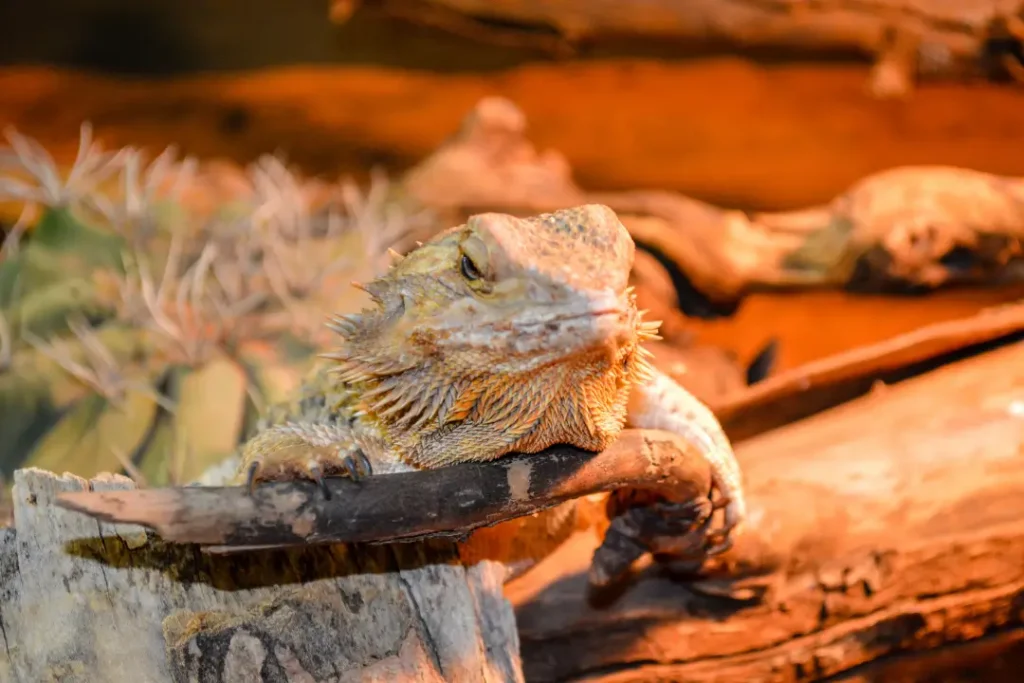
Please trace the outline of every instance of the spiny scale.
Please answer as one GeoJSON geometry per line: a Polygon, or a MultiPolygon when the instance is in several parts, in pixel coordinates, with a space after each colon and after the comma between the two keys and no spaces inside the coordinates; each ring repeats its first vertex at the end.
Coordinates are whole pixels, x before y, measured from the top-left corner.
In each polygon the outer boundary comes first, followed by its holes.
{"type": "Polygon", "coordinates": [[[381,304],[382,300],[379,295],[379,293],[374,291],[374,285],[380,283],[380,280],[375,280],[368,283],[361,283],[357,281],[352,281],[349,285],[367,294],[374,303],[381,304]]]}
{"type": "MultiPolygon", "coordinates": [[[[637,325],[637,335],[642,340],[658,341],[662,339],[658,332],[663,321],[640,321],[637,325]]],[[[648,311],[639,311],[637,314],[641,316],[648,311]]]]}
{"type": "Polygon", "coordinates": [[[342,336],[348,336],[354,333],[357,329],[362,320],[361,316],[355,314],[345,315],[338,314],[333,316],[327,324],[328,328],[342,336]]]}
{"type": "Polygon", "coordinates": [[[328,369],[328,373],[336,375],[339,381],[346,384],[370,380],[373,376],[365,368],[353,362],[341,352],[320,354],[320,358],[337,361],[338,365],[328,369]]]}

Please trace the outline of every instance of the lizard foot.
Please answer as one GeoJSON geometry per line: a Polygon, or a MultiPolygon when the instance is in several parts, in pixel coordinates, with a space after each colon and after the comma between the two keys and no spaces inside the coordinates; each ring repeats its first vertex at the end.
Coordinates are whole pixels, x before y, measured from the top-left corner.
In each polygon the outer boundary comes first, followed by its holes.
{"type": "Polygon", "coordinates": [[[337,440],[327,440],[324,436],[302,426],[287,425],[268,429],[247,442],[243,450],[242,463],[234,481],[244,484],[252,495],[260,482],[296,479],[306,479],[314,481],[325,498],[330,500],[331,494],[324,479],[329,476],[347,476],[356,481],[373,474],[371,463],[364,453],[349,439],[337,440]]]}
{"type": "Polygon", "coordinates": [[[714,500],[706,499],[684,503],[661,502],[650,507],[647,511],[648,518],[638,528],[643,543],[647,550],[655,555],[681,558],[704,559],[722,554],[732,548],[731,530],[737,525],[727,523],[719,529],[712,528],[715,510],[726,508],[730,501],[726,498],[720,497],[714,500]]]}
{"type": "Polygon", "coordinates": [[[605,587],[618,580],[635,560],[647,552],[661,560],[693,560],[701,563],[708,558],[724,553],[733,546],[731,532],[739,522],[728,518],[729,506],[734,503],[727,497],[720,496],[714,499],[705,497],[681,503],[665,501],[643,502],[639,499],[626,509],[613,512],[614,516],[602,544],[595,553],[590,570],[590,584],[596,587],[605,587]],[[713,528],[715,511],[724,508],[726,512],[726,522],[719,528],[713,528]]]}
{"type": "Polygon", "coordinates": [[[713,518],[713,513],[702,525],[702,530],[705,536],[704,554],[709,557],[721,554],[732,548],[733,543],[731,533],[737,527],[745,514],[745,506],[730,497],[718,496],[712,500],[712,510],[724,509],[724,523],[720,528],[711,530],[710,525],[713,518]]]}

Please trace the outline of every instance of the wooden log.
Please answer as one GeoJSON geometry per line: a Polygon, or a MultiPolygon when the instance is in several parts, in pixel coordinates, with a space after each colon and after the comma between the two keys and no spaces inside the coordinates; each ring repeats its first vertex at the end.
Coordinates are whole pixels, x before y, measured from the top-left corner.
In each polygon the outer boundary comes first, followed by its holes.
{"type": "Polygon", "coordinates": [[[748,487],[750,519],[734,548],[697,581],[678,581],[686,567],[651,566],[639,572],[631,586],[609,605],[587,603],[586,558],[598,540],[581,533],[505,591],[516,610],[526,676],[531,681],[580,680],[622,683],[629,681],[800,681],[832,679],[869,663],[952,645],[1002,637],[1003,649],[1019,641],[1024,625],[1024,476],[1024,344],[1019,343],[877,391],[851,403],[737,445],[748,487]]]}
{"type": "MultiPolygon", "coordinates": [[[[577,184],[565,159],[555,152],[538,150],[527,137],[525,114],[508,99],[493,97],[481,100],[467,115],[457,133],[403,177],[403,188],[424,205],[446,212],[446,224],[457,223],[474,213],[492,210],[528,215],[584,203],[602,203],[615,210],[640,247],[671,268],[680,292],[679,306],[690,315],[713,315],[735,309],[735,301],[747,292],[831,287],[875,291],[918,291],[950,284],[983,283],[1022,279],[1019,265],[1024,246],[1024,179],[997,176],[968,169],[943,166],[898,167],[866,177],[824,205],[783,212],[745,212],[721,208],[672,192],[637,190],[614,192],[588,192],[577,184]],[[694,287],[712,302],[710,307],[686,292],[694,287]]],[[[423,235],[409,235],[402,252],[423,235]]]]}
{"type": "Polygon", "coordinates": [[[115,683],[209,681],[240,683],[263,681],[304,683],[349,680],[485,681],[493,683],[522,680],[513,614],[500,589],[505,567],[484,561],[464,567],[452,543],[440,541],[398,548],[319,546],[281,551],[261,551],[229,558],[201,554],[194,546],[165,544],[135,525],[109,525],[53,505],[60,492],[130,489],[132,482],[120,476],[86,480],[70,475],[59,477],[37,470],[20,470],[15,475],[15,525],[0,532],[0,680],[21,683],[58,680],[79,683],[115,683]]]}
{"type": "MultiPolygon", "coordinates": [[[[526,672],[530,680],[820,680],[898,654],[975,641],[991,654],[1017,643],[1024,628],[1024,523],[1024,461],[1020,457],[1024,409],[1024,343],[947,368],[739,445],[750,494],[751,517],[735,549],[693,576],[693,565],[646,567],[614,602],[596,600],[586,587],[586,565],[597,544],[598,534],[580,533],[507,590],[516,607],[526,672]]],[[[165,637],[174,676],[212,665],[228,680],[245,680],[254,666],[316,668],[312,651],[363,623],[347,622],[344,629],[331,630],[347,603],[329,583],[331,600],[316,588],[322,580],[352,582],[409,558],[401,549],[381,560],[380,547],[358,547],[349,554],[307,555],[273,555],[264,551],[227,558],[200,554],[147,537],[138,528],[97,526],[79,516],[56,544],[46,526],[56,488],[81,488],[82,480],[60,479],[22,471],[17,482],[17,531],[5,531],[1,613],[9,661],[49,673],[99,665],[110,680],[119,681],[106,650],[81,660],[82,643],[54,637],[44,624],[62,623],[99,641],[82,623],[141,626],[131,605],[156,603],[163,627],[131,632],[131,661],[158,665],[165,637]],[[312,586],[282,588],[274,571],[290,572],[286,584],[315,576],[312,586]],[[26,665],[19,658],[43,641],[49,649],[26,665]],[[25,489],[37,475],[51,488],[25,489]]],[[[456,564],[449,545],[448,563],[420,555],[425,575],[456,564]]],[[[447,615],[446,588],[422,588],[447,615]]],[[[388,666],[420,665],[422,652],[406,652],[388,666]]],[[[417,606],[429,599],[413,592],[417,606]]]]}
{"type": "Polygon", "coordinates": [[[872,384],[898,373],[919,374],[926,369],[914,371],[915,367],[929,361],[939,364],[953,353],[970,354],[971,349],[1019,338],[1024,328],[1024,305],[1012,304],[986,309],[972,316],[935,323],[876,343],[864,345],[784,371],[757,384],[713,397],[710,403],[732,440],[741,440],[797,420],[865,393],[872,384]]]}
{"type": "MultiPolygon", "coordinates": [[[[596,454],[569,447],[554,447],[538,454],[519,454],[484,463],[466,463],[453,467],[370,477],[358,482],[338,477],[324,479],[326,494],[309,481],[267,482],[251,494],[243,487],[183,487],[141,490],[64,493],[56,504],[110,522],[141,524],[156,531],[164,541],[201,544],[218,553],[269,547],[292,547],[318,543],[415,541],[433,538],[465,538],[476,530],[552,508],[581,497],[628,489],[655,496],[660,500],[687,505],[678,521],[688,527],[695,521],[690,512],[710,512],[711,473],[707,462],[700,456],[697,446],[674,434],[657,430],[625,430],[611,446],[596,454]]],[[[640,555],[629,552],[625,558],[615,550],[620,541],[614,537],[596,560],[595,571],[603,576],[618,576],[640,555]]],[[[693,547],[699,549],[705,537],[699,528],[693,531],[693,547]]],[[[538,539],[538,554],[543,555],[544,539],[538,539]]],[[[656,538],[640,539],[654,544],[656,538]]]]}
{"type": "MultiPolygon", "coordinates": [[[[737,50],[769,48],[792,58],[824,53],[848,55],[855,53],[876,63],[870,89],[879,96],[904,96],[912,89],[915,78],[1009,77],[1024,82],[1024,68],[1018,48],[1024,35],[1019,3],[981,2],[954,4],[933,0],[889,0],[869,5],[847,4],[822,4],[750,3],[733,0],[658,0],[642,2],[593,3],[586,0],[401,0],[380,0],[385,11],[421,23],[448,28],[466,35],[470,24],[477,23],[477,35],[485,41],[501,35],[495,30],[484,32],[490,23],[500,22],[508,33],[518,33],[522,42],[533,36],[543,47],[556,48],[551,31],[562,39],[562,51],[571,51],[579,42],[624,37],[670,42],[681,51],[697,52],[708,47],[737,50]]],[[[352,14],[353,0],[333,0],[331,18],[342,23],[352,14]]]]}
{"type": "Polygon", "coordinates": [[[1024,91],[992,85],[933,84],[921,87],[907,103],[875,102],[862,93],[868,68],[848,65],[758,65],[734,57],[681,62],[617,60],[563,64],[533,64],[495,73],[433,73],[369,67],[283,67],[239,74],[215,74],[154,80],[122,79],[55,68],[10,67],[0,70],[0,122],[35,138],[60,161],[74,159],[80,123],[90,120],[105,146],[141,145],[155,152],[170,144],[201,158],[227,157],[244,163],[279,149],[306,171],[333,176],[381,164],[395,171],[407,169],[436,148],[480,98],[497,94],[515,101],[530,121],[530,136],[541,149],[559,149],[586,188],[603,189],[647,187],[675,191],[716,204],[767,210],[822,204],[866,175],[899,165],[945,164],[1003,175],[1024,175],[1024,159],[1016,145],[1023,131],[1024,91]]]}

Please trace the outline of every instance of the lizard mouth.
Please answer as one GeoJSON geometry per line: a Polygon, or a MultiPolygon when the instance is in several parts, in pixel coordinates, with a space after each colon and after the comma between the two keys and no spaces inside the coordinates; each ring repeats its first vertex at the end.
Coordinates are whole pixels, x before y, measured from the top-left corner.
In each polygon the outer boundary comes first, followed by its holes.
{"type": "Polygon", "coordinates": [[[473,346],[486,346],[490,348],[507,347],[514,354],[552,353],[567,353],[587,349],[604,349],[628,343],[635,334],[635,312],[628,307],[620,305],[613,305],[581,311],[556,307],[546,311],[531,307],[526,309],[521,315],[467,325],[457,337],[473,346]]]}
{"type": "Polygon", "coordinates": [[[430,323],[436,347],[454,352],[474,350],[509,358],[532,358],[536,361],[583,352],[614,349],[630,343],[637,335],[637,310],[628,292],[617,292],[610,289],[601,292],[570,293],[553,301],[528,298],[491,302],[469,299],[464,300],[430,323]]]}

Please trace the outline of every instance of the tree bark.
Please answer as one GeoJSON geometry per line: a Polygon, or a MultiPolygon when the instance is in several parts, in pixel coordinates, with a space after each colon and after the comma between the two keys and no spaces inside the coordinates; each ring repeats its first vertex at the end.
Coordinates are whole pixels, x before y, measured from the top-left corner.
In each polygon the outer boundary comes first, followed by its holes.
{"type": "Polygon", "coordinates": [[[395,172],[412,166],[451,134],[467,111],[482,98],[497,93],[514,101],[528,116],[531,137],[541,149],[553,148],[564,154],[582,185],[595,189],[648,187],[681,192],[708,202],[741,208],[786,209],[823,203],[866,175],[902,164],[949,164],[1002,175],[1024,175],[1024,160],[1017,147],[1024,125],[1018,113],[1024,105],[1024,90],[987,84],[966,85],[937,83],[921,87],[908,102],[896,104],[868,99],[863,91],[868,68],[852,65],[788,64],[760,65],[732,57],[678,62],[627,60],[528,65],[496,73],[428,73],[385,68],[299,67],[154,80],[129,80],[52,68],[11,67],[0,70],[0,121],[34,138],[64,164],[75,158],[81,121],[90,121],[106,147],[141,146],[156,154],[169,144],[201,158],[226,157],[243,163],[279,149],[304,170],[330,177],[380,164],[395,172]]]}
{"type": "Polygon", "coordinates": [[[70,475],[59,477],[37,470],[20,470],[15,477],[15,526],[0,532],[0,680],[21,683],[56,680],[80,683],[220,682],[453,681],[502,683],[522,680],[514,618],[501,590],[505,568],[485,561],[464,568],[452,543],[438,541],[395,548],[320,546],[280,551],[258,551],[229,558],[205,555],[193,546],[168,544],[148,536],[140,526],[104,524],[52,504],[60,492],[131,488],[130,480],[114,476],[89,481],[70,475]]]}
{"type": "MultiPolygon", "coordinates": [[[[738,444],[749,493],[750,517],[732,552],[710,560],[698,576],[692,564],[642,565],[628,584],[603,595],[588,587],[587,568],[601,534],[582,531],[505,590],[516,609],[524,672],[529,681],[774,680],[858,679],[867,666],[888,670],[893,655],[926,654],[959,642],[989,658],[1018,644],[1024,634],[1024,466],[1019,452],[1024,432],[1024,344],[1019,343],[877,392],[849,404],[738,444]]],[[[354,680],[401,677],[425,666],[422,680],[502,680],[515,670],[515,634],[497,577],[484,562],[463,570],[451,545],[353,546],[349,553],[334,545],[213,557],[147,537],[138,527],[105,525],[50,505],[59,491],[84,489],[84,480],[20,471],[16,483],[16,530],[4,531],[0,564],[2,580],[0,673],[13,680],[109,680],[180,680],[194,674],[224,680],[299,680],[300,668],[318,682],[346,669],[354,680]]],[[[126,486],[124,479],[93,481],[94,489],[126,486]]]]}
{"type": "Polygon", "coordinates": [[[555,446],[540,453],[512,455],[483,463],[464,463],[458,466],[370,477],[357,482],[341,477],[325,478],[322,489],[306,480],[263,483],[253,493],[240,486],[218,487],[192,486],[120,491],[84,491],[60,495],[56,504],[108,522],[141,524],[156,531],[164,541],[200,544],[214,552],[333,543],[412,541],[467,536],[477,530],[543,511],[586,496],[629,489],[672,503],[710,506],[711,476],[709,464],[700,454],[699,445],[668,431],[629,429],[604,451],[593,453],[567,446],[555,446]]]}
{"type": "Polygon", "coordinates": [[[983,310],[972,316],[935,323],[877,343],[863,345],[787,370],[754,385],[711,397],[709,402],[731,439],[742,440],[798,420],[866,393],[874,383],[892,378],[907,378],[949,362],[954,354],[973,355],[988,346],[995,346],[1021,337],[1024,326],[1024,304],[1011,304],[983,310]]]}
{"type": "MultiPolygon", "coordinates": [[[[757,213],[724,209],[672,192],[639,190],[591,193],[577,184],[564,157],[552,151],[540,152],[527,137],[525,115],[512,101],[496,97],[482,99],[466,116],[458,132],[403,177],[403,188],[424,205],[446,213],[446,224],[456,224],[475,212],[490,211],[531,214],[584,203],[602,203],[615,210],[639,246],[673,270],[675,276],[725,310],[748,292],[832,287],[874,291],[919,291],[945,285],[1019,280],[1024,228],[1024,179],[997,176],[964,168],[941,166],[904,166],[868,176],[823,205],[785,212],[757,213]]],[[[681,296],[679,306],[688,315],[715,314],[699,310],[681,296]]],[[[399,252],[424,236],[409,235],[399,252]]]]}
{"type": "Polygon", "coordinates": [[[599,539],[581,533],[505,591],[516,607],[526,679],[534,682],[580,680],[622,683],[629,681],[803,681],[853,675],[860,667],[959,643],[1000,641],[1004,649],[1020,641],[1024,628],[1024,462],[1020,452],[1024,430],[1024,344],[1019,343],[874,392],[851,403],[738,444],[737,451],[748,483],[750,518],[733,551],[710,562],[703,577],[680,583],[688,567],[648,566],[611,604],[587,602],[586,560],[599,539]]]}
{"type": "MultiPolygon", "coordinates": [[[[836,2],[820,4],[763,3],[746,0],[659,0],[643,2],[594,3],[583,0],[421,0],[416,2],[383,0],[384,9],[409,19],[466,33],[467,23],[474,19],[485,27],[494,20],[515,28],[505,32],[535,37],[545,47],[557,47],[548,31],[555,30],[568,52],[578,41],[625,37],[668,40],[693,52],[701,48],[726,46],[732,49],[779,48],[791,57],[824,52],[848,55],[852,52],[877,61],[871,89],[878,95],[906,95],[915,77],[946,78],[997,76],[1024,79],[1024,66],[1011,44],[1024,38],[1019,4],[985,0],[954,4],[933,0],[883,0],[874,3],[836,2]],[[999,39],[1012,41],[1003,47],[999,39]]],[[[337,21],[347,20],[353,0],[336,0],[332,17],[337,21]]],[[[494,39],[495,30],[480,37],[494,39]]]]}

